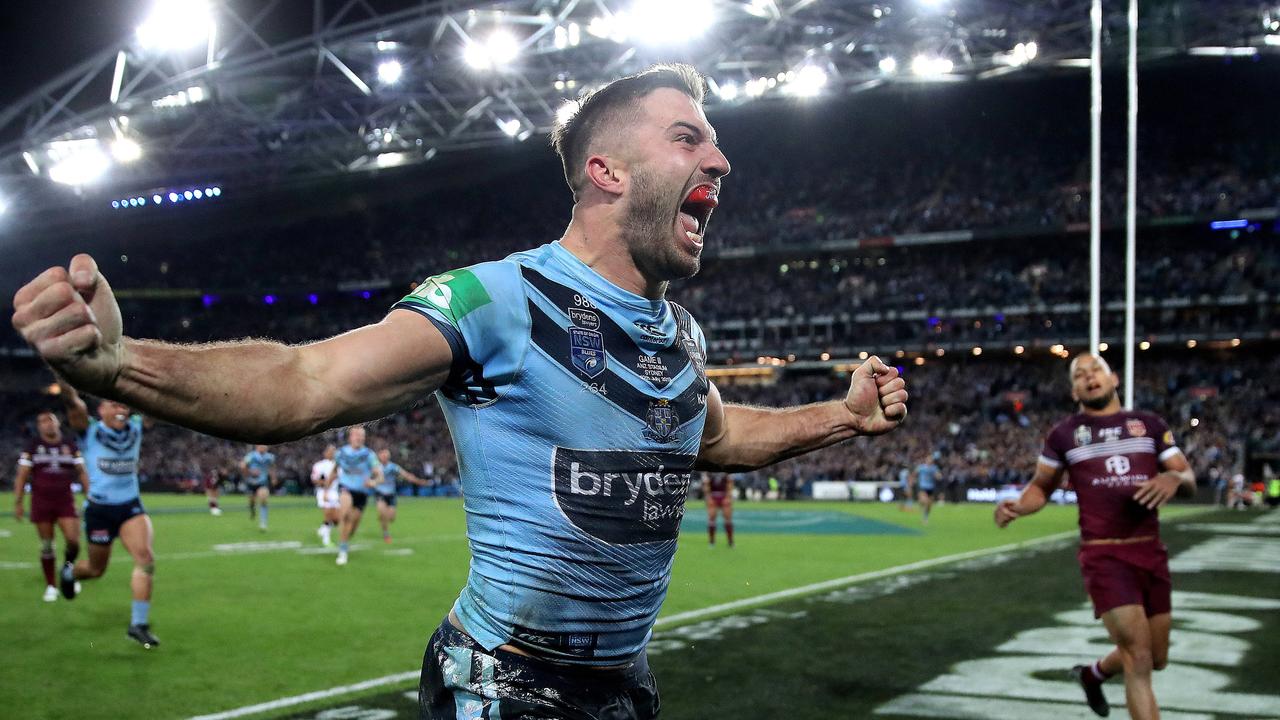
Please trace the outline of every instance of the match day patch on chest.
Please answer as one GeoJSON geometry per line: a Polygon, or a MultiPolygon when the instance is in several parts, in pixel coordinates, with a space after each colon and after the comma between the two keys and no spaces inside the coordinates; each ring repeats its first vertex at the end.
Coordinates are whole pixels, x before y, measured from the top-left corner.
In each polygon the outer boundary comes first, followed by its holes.
{"type": "Polygon", "coordinates": [[[427,303],[441,311],[455,324],[471,312],[491,302],[491,298],[479,279],[470,270],[460,269],[429,278],[417,287],[406,299],[416,299],[427,303]]]}

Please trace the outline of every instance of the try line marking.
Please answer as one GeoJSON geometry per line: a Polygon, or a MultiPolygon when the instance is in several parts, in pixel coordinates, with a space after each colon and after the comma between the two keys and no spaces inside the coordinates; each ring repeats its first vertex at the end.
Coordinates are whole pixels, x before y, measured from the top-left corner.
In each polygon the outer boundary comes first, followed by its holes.
{"type": "MultiPolygon", "coordinates": [[[[837,588],[847,585],[998,553],[1023,549],[1046,543],[1053,542],[1078,535],[1078,530],[1073,529],[1029,540],[922,560],[888,568],[848,576],[751,597],[659,618],[655,624],[655,628],[682,623],[747,607],[769,603],[837,588]]],[[[211,714],[195,716],[189,720],[229,720],[383,686],[400,683],[420,677],[420,669],[398,673],[353,684],[317,691],[211,714]]]]}

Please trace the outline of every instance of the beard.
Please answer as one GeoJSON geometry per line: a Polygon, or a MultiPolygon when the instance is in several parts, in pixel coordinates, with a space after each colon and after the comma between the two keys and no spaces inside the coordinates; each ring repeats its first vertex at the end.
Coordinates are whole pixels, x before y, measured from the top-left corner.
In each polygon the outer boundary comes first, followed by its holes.
{"type": "Polygon", "coordinates": [[[1100,396],[1096,398],[1088,399],[1081,399],[1081,404],[1090,409],[1095,410],[1101,410],[1106,408],[1116,396],[1116,390],[1100,396]]]}
{"type": "Polygon", "coordinates": [[[632,177],[631,196],[623,217],[621,232],[636,265],[646,277],[663,282],[691,277],[700,270],[700,257],[687,253],[672,240],[673,224],[675,220],[670,198],[659,180],[642,168],[637,168],[632,177]]]}

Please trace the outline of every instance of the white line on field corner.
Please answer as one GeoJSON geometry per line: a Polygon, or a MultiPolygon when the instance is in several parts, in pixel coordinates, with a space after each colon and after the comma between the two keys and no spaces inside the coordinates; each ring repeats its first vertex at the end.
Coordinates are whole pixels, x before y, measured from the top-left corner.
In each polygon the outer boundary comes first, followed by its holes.
{"type": "MultiPolygon", "coordinates": [[[[1078,530],[1070,530],[1030,540],[918,561],[897,566],[815,583],[664,617],[657,620],[655,628],[701,618],[741,608],[764,604],[856,583],[983,556],[1027,548],[1077,535],[1078,530]]],[[[313,701],[406,681],[420,676],[420,669],[386,676],[352,684],[280,699],[212,714],[196,716],[188,720],[227,720],[289,707],[313,701]]]]}

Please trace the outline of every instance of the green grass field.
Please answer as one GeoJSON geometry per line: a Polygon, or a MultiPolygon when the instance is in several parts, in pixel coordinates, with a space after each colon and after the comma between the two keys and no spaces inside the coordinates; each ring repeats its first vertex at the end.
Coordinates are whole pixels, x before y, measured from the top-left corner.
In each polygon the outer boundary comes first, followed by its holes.
{"type": "MultiPolygon", "coordinates": [[[[72,602],[43,603],[35,533],[30,524],[0,524],[0,628],[6,649],[0,673],[0,716],[41,718],[181,718],[215,713],[416,670],[428,638],[450,606],[465,578],[468,560],[460,500],[403,499],[391,546],[381,543],[375,518],[367,517],[347,567],[335,567],[332,553],[317,552],[318,510],[300,497],[273,501],[270,532],[263,534],[249,520],[242,496],[224,497],[222,518],[208,515],[202,497],[152,496],[144,499],[155,524],[158,567],[151,623],[163,646],[147,652],[124,637],[129,607],[127,554],[117,546],[113,566],[72,602]]],[[[651,650],[664,697],[664,718],[861,717],[962,659],[989,651],[1023,628],[1036,626],[1084,598],[1067,541],[1040,544],[1012,561],[942,579],[951,565],[935,560],[969,552],[981,563],[986,549],[1068,533],[1075,528],[1075,509],[1053,507],[1002,532],[994,529],[987,504],[939,507],[928,527],[893,505],[814,503],[739,504],[737,548],[707,547],[702,506],[690,505],[669,595],[651,650]],[[886,575],[802,590],[795,597],[717,606],[880,570],[886,575]],[[859,595],[865,588],[902,585],[903,577],[920,579],[910,592],[859,595]],[[906,576],[890,570],[906,565],[918,571],[906,576]]],[[[403,680],[358,692],[280,708],[252,717],[411,718],[414,706],[404,695],[416,682],[403,680]]],[[[1265,576],[1261,594],[1280,599],[1275,574],[1265,576]]],[[[1164,515],[1171,519],[1198,509],[1174,507],[1164,515]]],[[[1268,657],[1274,667],[1280,651],[1272,641],[1268,657]]],[[[1170,529],[1170,548],[1187,537],[1170,529]]]]}

